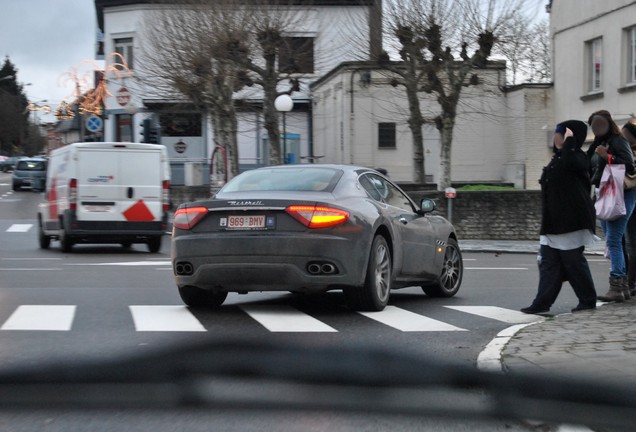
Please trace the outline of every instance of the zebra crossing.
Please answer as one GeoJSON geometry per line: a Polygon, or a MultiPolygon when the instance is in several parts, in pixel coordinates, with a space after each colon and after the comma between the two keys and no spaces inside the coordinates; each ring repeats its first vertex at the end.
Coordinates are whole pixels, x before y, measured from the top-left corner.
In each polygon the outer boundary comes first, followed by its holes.
{"type": "MultiPolygon", "coordinates": [[[[272,333],[333,333],[347,330],[343,328],[336,328],[307,313],[288,305],[244,304],[234,308],[272,333]]],[[[177,305],[129,305],[126,312],[130,314],[135,332],[207,332],[208,330],[198,317],[187,306],[177,305]]],[[[78,305],[20,305],[10,315],[0,327],[0,333],[12,331],[40,331],[67,332],[78,329],[75,321],[78,305]]],[[[390,305],[380,312],[353,312],[347,311],[342,313],[354,313],[367,318],[372,321],[402,332],[441,332],[470,331],[463,328],[395,306],[390,305]]],[[[527,315],[517,311],[493,306],[443,306],[443,308],[509,324],[522,324],[542,321],[543,317],[532,315],[527,315]]],[[[214,316],[214,311],[206,314],[206,319],[214,316]]]]}

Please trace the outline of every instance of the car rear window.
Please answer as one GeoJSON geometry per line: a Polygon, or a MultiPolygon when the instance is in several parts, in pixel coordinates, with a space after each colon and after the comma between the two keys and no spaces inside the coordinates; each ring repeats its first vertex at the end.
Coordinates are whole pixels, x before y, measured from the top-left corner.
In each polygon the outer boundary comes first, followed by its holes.
{"type": "Polygon", "coordinates": [[[43,171],[47,168],[46,167],[45,163],[42,161],[19,161],[17,164],[16,168],[17,170],[26,171],[43,171]]]}
{"type": "Polygon", "coordinates": [[[331,192],[342,175],[342,171],[337,169],[329,168],[300,168],[272,169],[261,169],[245,172],[228,183],[221,191],[226,192],[263,191],[316,191],[331,192]]]}

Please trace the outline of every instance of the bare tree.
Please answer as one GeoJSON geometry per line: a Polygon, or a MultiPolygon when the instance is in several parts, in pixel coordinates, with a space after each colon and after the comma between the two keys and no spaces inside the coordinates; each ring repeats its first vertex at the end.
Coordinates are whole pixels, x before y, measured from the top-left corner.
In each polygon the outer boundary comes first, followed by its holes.
{"type": "Polygon", "coordinates": [[[398,77],[392,83],[405,88],[409,105],[410,116],[408,121],[413,137],[414,182],[423,183],[425,179],[422,127],[425,122],[433,122],[440,133],[441,143],[440,155],[441,169],[438,187],[441,191],[451,184],[451,150],[457,111],[463,88],[480,83],[479,69],[485,67],[499,36],[518,13],[524,10],[522,1],[480,0],[396,0],[387,7],[384,27],[397,43],[397,48],[401,62],[388,62],[388,55],[381,64],[398,77]],[[430,94],[437,99],[440,109],[439,114],[433,118],[424,118],[420,105],[419,92],[430,94]]]}
{"type": "Polygon", "coordinates": [[[175,100],[187,100],[209,115],[215,134],[215,143],[225,149],[229,163],[230,178],[238,173],[237,119],[233,98],[234,92],[243,87],[244,72],[236,63],[226,60],[234,55],[243,55],[227,41],[244,39],[244,26],[239,15],[229,12],[229,5],[225,2],[211,2],[203,0],[183,0],[160,6],[144,21],[144,35],[141,55],[143,67],[142,75],[147,85],[151,85],[156,93],[175,100]]]}

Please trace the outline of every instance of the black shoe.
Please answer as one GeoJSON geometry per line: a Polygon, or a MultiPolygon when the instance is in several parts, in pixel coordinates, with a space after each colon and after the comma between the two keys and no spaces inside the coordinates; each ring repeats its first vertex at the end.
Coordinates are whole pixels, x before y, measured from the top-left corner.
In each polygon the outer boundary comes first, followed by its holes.
{"type": "Polygon", "coordinates": [[[574,313],[586,310],[592,310],[596,309],[596,305],[584,305],[580,304],[571,310],[572,313],[574,313]]]}
{"type": "Polygon", "coordinates": [[[521,312],[528,314],[537,314],[549,312],[550,308],[543,307],[539,307],[532,305],[531,306],[524,308],[520,309],[521,312]]]}

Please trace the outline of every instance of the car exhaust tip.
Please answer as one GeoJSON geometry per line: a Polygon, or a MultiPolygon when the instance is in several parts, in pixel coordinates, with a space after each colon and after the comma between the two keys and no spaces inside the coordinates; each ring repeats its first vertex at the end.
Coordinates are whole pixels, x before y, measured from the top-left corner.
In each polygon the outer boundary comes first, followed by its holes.
{"type": "Polygon", "coordinates": [[[320,274],[321,270],[321,266],[319,264],[315,263],[311,263],[307,266],[307,270],[310,274],[315,275],[320,274]]]}
{"type": "Polygon", "coordinates": [[[338,269],[334,264],[327,262],[312,262],[307,265],[307,270],[309,274],[316,275],[330,275],[338,273],[338,269]]]}
{"type": "Polygon", "coordinates": [[[189,262],[177,262],[175,265],[175,272],[177,275],[184,276],[192,275],[194,271],[194,269],[193,265],[189,262]]]}
{"type": "Polygon", "coordinates": [[[327,263],[321,265],[321,272],[324,274],[332,274],[336,273],[336,268],[333,264],[329,263],[327,263]]]}

